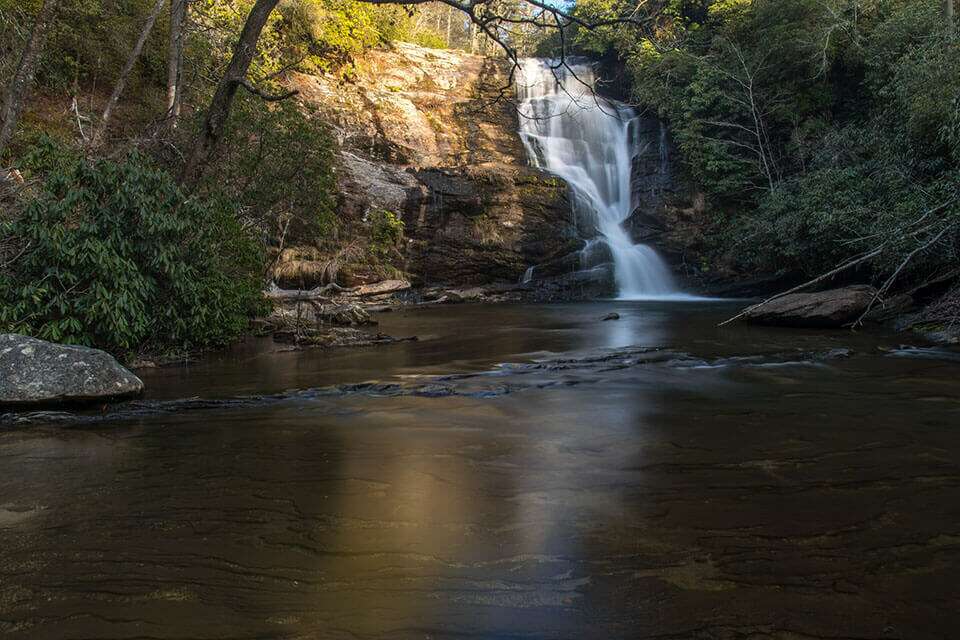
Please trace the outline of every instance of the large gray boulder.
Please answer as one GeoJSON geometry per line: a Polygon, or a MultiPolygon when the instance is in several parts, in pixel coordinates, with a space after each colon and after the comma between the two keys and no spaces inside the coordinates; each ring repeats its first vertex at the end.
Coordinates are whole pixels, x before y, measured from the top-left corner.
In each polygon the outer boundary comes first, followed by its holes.
{"type": "Polygon", "coordinates": [[[0,406],[9,405],[22,406],[63,402],[77,402],[125,397],[141,393],[143,382],[104,351],[85,347],[56,344],[17,334],[0,334],[0,406]]]}
{"type": "Polygon", "coordinates": [[[867,308],[876,294],[876,290],[873,286],[855,285],[831,290],[813,293],[797,293],[784,296],[747,312],[744,317],[748,321],[761,324],[802,327],[841,327],[857,320],[867,308]]]}

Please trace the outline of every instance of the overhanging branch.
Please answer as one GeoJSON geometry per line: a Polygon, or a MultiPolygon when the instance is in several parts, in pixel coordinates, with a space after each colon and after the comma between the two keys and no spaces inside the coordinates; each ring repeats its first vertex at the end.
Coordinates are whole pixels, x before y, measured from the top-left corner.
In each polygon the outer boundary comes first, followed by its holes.
{"type": "Polygon", "coordinates": [[[276,102],[288,99],[298,94],[299,90],[293,90],[280,94],[269,94],[256,87],[244,79],[239,81],[238,84],[252,94],[257,96],[266,101],[271,102],[276,102]]]}

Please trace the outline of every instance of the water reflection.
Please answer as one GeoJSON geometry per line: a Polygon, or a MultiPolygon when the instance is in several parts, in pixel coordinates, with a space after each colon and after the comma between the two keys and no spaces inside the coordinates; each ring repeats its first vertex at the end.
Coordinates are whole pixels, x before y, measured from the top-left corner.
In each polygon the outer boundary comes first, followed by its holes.
{"type": "Polygon", "coordinates": [[[292,351],[267,339],[252,340],[229,352],[183,367],[139,371],[147,384],[149,397],[164,398],[235,396],[372,380],[397,380],[413,376],[434,375],[464,371],[483,371],[500,362],[518,362],[556,354],[627,345],[670,346],[686,343],[700,335],[716,335],[715,321],[737,306],[720,303],[607,302],[571,305],[492,305],[437,308],[378,315],[381,331],[396,336],[419,335],[420,341],[372,348],[292,351]],[[601,319],[613,310],[621,314],[621,320],[605,322],[601,319]]]}
{"type": "Polygon", "coordinates": [[[503,370],[501,383],[524,381],[524,391],[494,397],[326,397],[224,411],[202,411],[80,428],[33,427],[0,433],[0,568],[0,630],[13,637],[596,638],[750,636],[776,629],[795,636],[883,637],[889,627],[902,637],[935,637],[930,624],[960,625],[955,607],[960,550],[954,529],[960,502],[960,379],[957,362],[932,357],[886,356],[877,348],[896,343],[875,336],[715,327],[725,311],[618,302],[593,305],[449,309],[390,317],[390,331],[439,336],[416,344],[351,352],[265,353],[252,348],[184,370],[157,371],[151,381],[156,396],[236,394],[234,382],[249,393],[338,382],[489,369],[496,364],[561,353],[557,368],[503,370]],[[659,346],[711,359],[711,368],[655,359],[633,366],[579,365],[576,357],[626,345],[659,346]],[[848,346],[854,355],[809,363],[790,354],[848,346]],[[621,321],[600,322],[612,310],[621,321]]]}

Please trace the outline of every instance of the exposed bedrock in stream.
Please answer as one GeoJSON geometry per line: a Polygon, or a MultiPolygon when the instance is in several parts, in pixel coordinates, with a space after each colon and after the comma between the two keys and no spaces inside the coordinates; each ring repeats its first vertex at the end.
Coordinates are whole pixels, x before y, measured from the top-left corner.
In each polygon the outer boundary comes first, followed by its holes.
{"type": "MultiPolygon", "coordinates": [[[[99,408],[95,411],[22,411],[0,415],[0,425],[51,424],[90,424],[133,419],[154,415],[171,415],[186,411],[222,409],[240,409],[355,396],[375,398],[410,396],[430,398],[457,396],[480,398],[492,398],[542,389],[604,384],[609,376],[635,369],[662,370],[668,375],[674,370],[775,368],[785,366],[814,366],[856,355],[851,349],[835,348],[811,352],[803,351],[764,353],[752,355],[709,358],[657,347],[625,347],[603,349],[566,356],[538,359],[531,362],[503,363],[488,371],[417,377],[412,380],[351,383],[312,388],[288,390],[275,394],[242,396],[219,399],[192,398],[169,400],[135,400],[99,408]]],[[[908,355],[954,359],[953,352],[903,352],[908,355]]],[[[611,313],[600,320],[620,320],[619,314],[611,313]]]]}
{"type": "MultiPolygon", "coordinates": [[[[428,340],[371,354],[360,371],[338,373],[397,385],[264,402],[144,415],[72,427],[38,424],[0,429],[0,459],[5,468],[0,513],[0,632],[11,638],[457,638],[814,640],[828,638],[931,640],[949,638],[960,623],[960,529],[960,404],[955,351],[895,349],[868,336],[843,336],[852,349],[840,351],[838,335],[799,331],[776,352],[773,329],[715,329],[716,317],[682,323],[680,312],[661,307],[516,305],[497,309],[449,307],[392,319],[399,333],[412,321],[441,336],[466,327],[443,361],[428,340]],[[492,389],[517,384],[517,393],[388,393],[390,388],[492,389]],[[462,358],[482,342],[492,351],[474,372],[462,358]],[[615,323],[598,322],[598,311],[614,309],[623,316],[615,323]],[[510,356],[522,349],[537,355],[525,360],[510,356]],[[664,348],[611,346],[652,342],[664,348]]],[[[181,387],[207,396],[209,385],[241,379],[268,389],[276,381],[246,358],[198,368],[181,387]]],[[[283,382],[311,379],[349,361],[301,353],[270,356],[283,382]]],[[[155,371],[154,390],[177,371],[155,371]]]]}

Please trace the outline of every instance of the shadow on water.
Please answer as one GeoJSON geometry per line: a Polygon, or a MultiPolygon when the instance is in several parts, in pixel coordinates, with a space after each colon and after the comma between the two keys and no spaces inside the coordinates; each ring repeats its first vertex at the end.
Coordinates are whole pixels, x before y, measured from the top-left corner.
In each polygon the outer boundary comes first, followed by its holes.
{"type": "Polygon", "coordinates": [[[165,409],[107,416],[85,425],[37,422],[0,430],[0,569],[0,633],[23,638],[139,637],[228,638],[749,638],[943,638],[943,630],[958,627],[960,553],[960,367],[955,352],[900,346],[898,336],[715,326],[733,310],[727,303],[604,302],[573,305],[448,307],[383,315],[381,330],[394,335],[419,335],[422,341],[369,349],[285,351],[259,340],[192,365],[148,371],[145,406],[165,409]],[[195,395],[204,406],[176,405],[195,395]],[[599,320],[615,311],[620,321],[599,320]]]}

